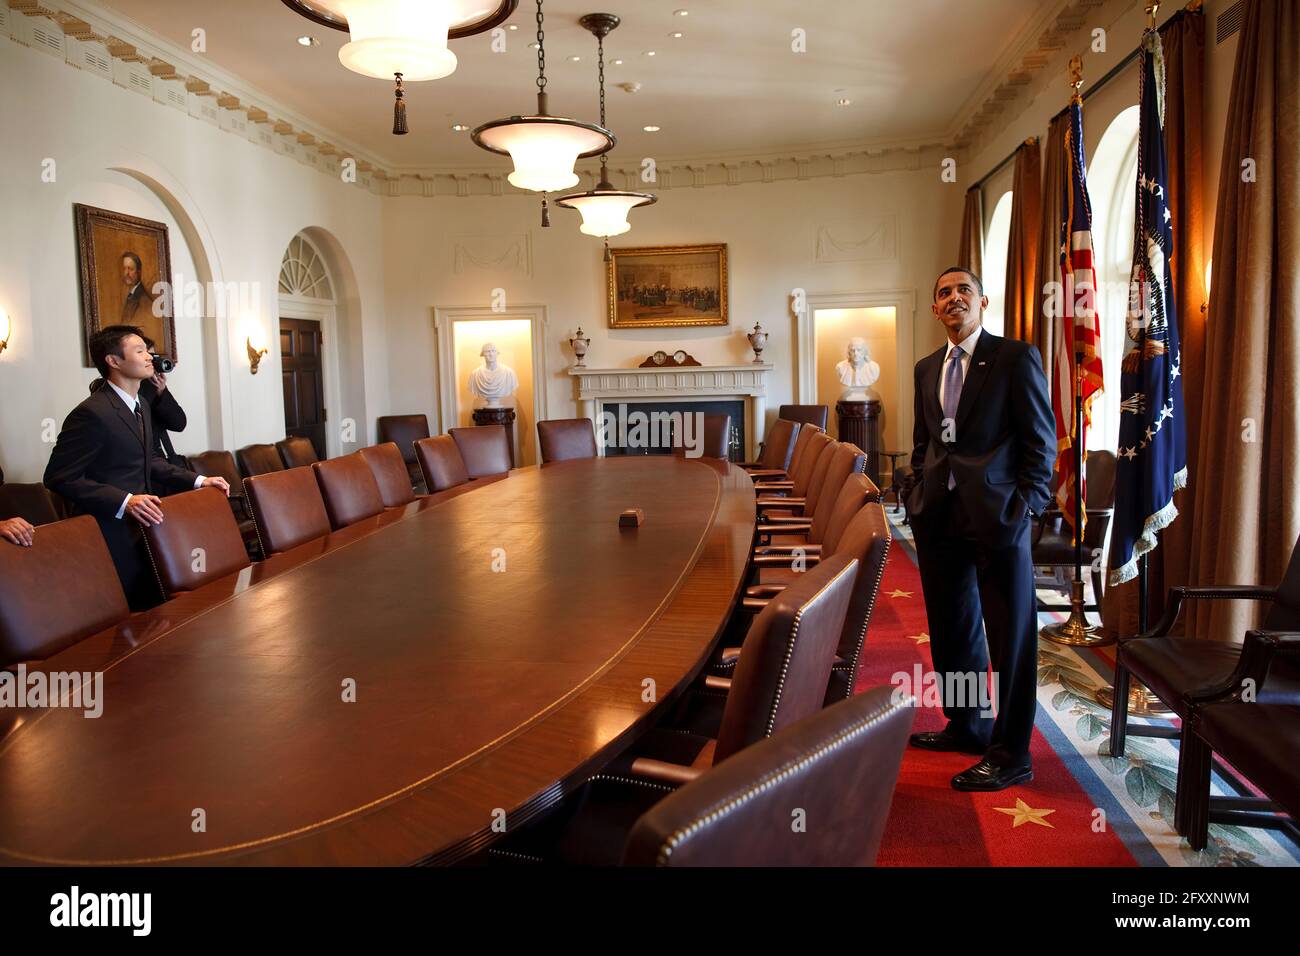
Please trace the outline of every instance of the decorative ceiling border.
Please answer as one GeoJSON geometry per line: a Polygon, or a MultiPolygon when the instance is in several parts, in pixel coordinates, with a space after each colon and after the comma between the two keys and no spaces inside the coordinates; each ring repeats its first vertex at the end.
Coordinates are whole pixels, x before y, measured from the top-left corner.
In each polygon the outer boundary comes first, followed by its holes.
{"type": "MultiPolygon", "coordinates": [[[[100,77],[310,167],[381,196],[459,197],[524,193],[507,184],[508,168],[394,167],[354,147],[338,134],[321,128],[214,65],[199,62],[175,44],[88,0],[0,0],[8,4],[8,24],[0,23],[0,36],[63,58],[66,64],[100,77]],[[348,178],[343,177],[346,162],[354,163],[348,178]]],[[[795,148],[764,153],[659,160],[654,180],[643,180],[641,167],[614,166],[611,172],[627,189],[726,186],[936,168],[949,157],[963,162],[1020,113],[1049,79],[1044,69],[1063,52],[1079,45],[1078,34],[1104,17],[1098,7],[1121,7],[1130,0],[1061,0],[1029,24],[963,108],[949,134],[929,139],[795,148]]],[[[594,188],[598,175],[594,166],[578,170],[584,188],[594,188]]]]}

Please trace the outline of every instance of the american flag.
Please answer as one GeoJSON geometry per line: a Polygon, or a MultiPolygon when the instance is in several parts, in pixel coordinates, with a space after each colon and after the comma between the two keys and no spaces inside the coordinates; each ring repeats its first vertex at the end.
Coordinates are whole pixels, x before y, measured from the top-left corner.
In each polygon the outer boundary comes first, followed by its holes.
{"type": "MultiPolygon", "coordinates": [[[[1063,295],[1055,300],[1061,306],[1052,310],[1055,320],[1055,337],[1053,406],[1057,433],[1056,501],[1066,521],[1075,528],[1074,480],[1076,461],[1075,440],[1080,441],[1086,459],[1086,433],[1091,421],[1091,406],[1095,396],[1103,391],[1100,324],[1096,308],[1096,280],[1092,234],[1092,215],[1087,188],[1083,146],[1082,102],[1077,93],[1071,103],[1065,150],[1067,169],[1064,179],[1063,218],[1060,234],[1060,261],[1063,295]],[[1075,436],[1076,371],[1074,362],[1077,352],[1082,354],[1084,435],[1075,436]]],[[[1083,522],[1075,529],[1081,536],[1083,522]]]]}
{"type": "Polygon", "coordinates": [[[1119,584],[1138,575],[1137,558],[1157,546],[1156,534],[1178,517],[1172,494],[1186,485],[1187,473],[1182,387],[1179,377],[1181,360],[1171,267],[1174,246],[1167,190],[1168,175],[1163,132],[1164,110],[1164,61],[1159,33],[1149,29],[1144,35],[1140,52],[1140,120],[1134,251],[1126,332],[1128,349],[1121,365],[1121,416],[1117,456],[1116,501],[1109,562],[1111,585],[1119,584]]]}

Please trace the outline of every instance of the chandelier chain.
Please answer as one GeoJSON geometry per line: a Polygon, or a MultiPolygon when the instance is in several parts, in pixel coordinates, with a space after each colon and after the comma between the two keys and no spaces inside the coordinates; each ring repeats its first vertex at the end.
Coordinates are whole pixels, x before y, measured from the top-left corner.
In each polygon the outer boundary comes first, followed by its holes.
{"type": "Polygon", "coordinates": [[[544,0],[537,0],[536,20],[537,24],[538,64],[539,73],[537,83],[539,93],[544,93],[547,82],[545,75],[545,62],[543,16],[542,8],[544,0]]]}
{"type": "MultiPolygon", "coordinates": [[[[607,129],[606,120],[605,67],[603,48],[603,36],[598,34],[598,69],[600,126],[607,129]]],[[[605,181],[606,177],[605,171],[607,167],[607,151],[602,153],[600,157],[601,173],[601,182],[605,181]]]]}

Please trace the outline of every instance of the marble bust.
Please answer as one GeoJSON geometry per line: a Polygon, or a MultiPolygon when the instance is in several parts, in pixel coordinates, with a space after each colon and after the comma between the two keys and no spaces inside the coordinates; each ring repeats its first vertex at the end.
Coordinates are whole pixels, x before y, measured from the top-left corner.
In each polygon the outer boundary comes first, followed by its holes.
{"type": "Polygon", "coordinates": [[[840,401],[855,402],[879,400],[879,394],[871,387],[879,379],[880,369],[879,364],[871,360],[869,349],[864,339],[855,337],[848,342],[846,349],[846,358],[837,364],[835,370],[840,382],[847,387],[840,397],[840,401]]]}
{"type": "Polygon", "coordinates": [[[474,395],[484,400],[485,407],[501,407],[503,399],[508,399],[518,389],[518,379],[513,369],[499,361],[499,351],[493,343],[489,342],[483,345],[479,355],[484,359],[484,364],[470,373],[469,388],[474,395]]]}

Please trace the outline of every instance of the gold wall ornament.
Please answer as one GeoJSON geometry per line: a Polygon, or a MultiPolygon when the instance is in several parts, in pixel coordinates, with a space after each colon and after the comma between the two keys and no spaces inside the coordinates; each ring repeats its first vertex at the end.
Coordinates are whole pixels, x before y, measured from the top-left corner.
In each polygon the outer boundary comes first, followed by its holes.
{"type": "Polygon", "coordinates": [[[269,350],[265,347],[258,349],[254,347],[251,341],[251,337],[247,337],[246,342],[247,352],[250,364],[250,370],[253,375],[257,374],[262,357],[266,355],[269,350]]]}

